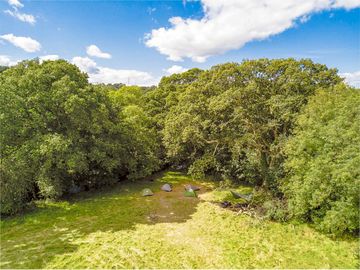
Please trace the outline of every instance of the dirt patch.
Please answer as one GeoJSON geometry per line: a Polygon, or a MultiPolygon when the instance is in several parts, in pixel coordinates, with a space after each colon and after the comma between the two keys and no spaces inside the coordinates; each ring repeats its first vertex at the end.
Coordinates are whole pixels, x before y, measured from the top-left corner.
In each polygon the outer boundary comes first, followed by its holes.
{"type": "MultiPolygon", "coordinates": [[[[172,184],[172,192],[166,192],[159,189],[155,191],[153,188],[154,196],[146,198],[147,201],[154,204],[153,210],[148,214],[147,219],[150,223],[167,222],[180,222],[184,221],[190,217],[196,210],[197,205],[201,201],[199,197],[185,197],[184,194],[185,188],[183,183],[177,184],[172,184]]],[[[198,183],[193,182],[189,182],[186,184],[192,184],[200,187],[200,190],[196,192],[199,196],[210,189],[198,183]]]]}

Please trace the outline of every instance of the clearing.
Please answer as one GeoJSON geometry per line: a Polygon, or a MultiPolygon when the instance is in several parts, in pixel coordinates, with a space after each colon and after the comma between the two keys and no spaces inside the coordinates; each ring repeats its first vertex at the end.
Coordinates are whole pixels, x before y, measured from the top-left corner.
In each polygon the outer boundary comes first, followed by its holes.
{"type": "MultiPolygon", "coordinates": [[[[210,202],[215,198],[220,199],[229,195],[228,191],[213,191],[215,185],[208,181],[192,181],[189,177],[177,172],[168,172],[159,176],[153,181],[126,182],[106,190],[80,193],[66,201],[39,203],[37,209],[20,216],[1,220],[1,268],[354,268],[358,266],[357,248],[358,244],[357,239],[333,239],[316,231],[307,225],[282,224],[253,218],[224,209],[210,202]],[[198,198],[184,198],[183,193],[186,182],[201,186],[198,198]],[[140,197],[141,190],[146,187],[151,188],[155,195],[151,197],[140,197]],[[173,192],[167,193],[160,190],[160,186],[167,182],[173,185],[173,192]]],[[[244,191],[249,188],[238,188],[244,191]]]]}

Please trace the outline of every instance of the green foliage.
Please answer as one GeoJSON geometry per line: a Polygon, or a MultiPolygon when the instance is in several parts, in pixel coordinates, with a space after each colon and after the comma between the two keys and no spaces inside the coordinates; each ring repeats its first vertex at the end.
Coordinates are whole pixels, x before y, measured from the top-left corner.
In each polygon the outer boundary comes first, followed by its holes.
{"type": "Polygon", "coordinates": [[[360,173],[360,94],[359,90],[350,88],[343,85],[339,85],[334,88],[319,90],[306,107],[298,119],[295,136],[290,139],[286,147],[287,160],[286,167],[288,174],[283,184],[283,189],[289,201],[290,209],[294,215],[313,222],[324,231],[338,234],[347,231],[355,231],[359,229],[360,173]]]}
{"type": "Polygon", "coordinates": [[[159,146],[159,156],[162,161],[162,167],[168,163],[174,162],[167,157],[165,148],[163,142],[164,133],[163,135],[165,119],[170,109],[178,103],[178,98],[180,93],[185,90],[187,86],[196,81],[200,75],[203,71],[195,68],[180,74],[174,74],[170,76],[162,78],[160,82],[158,87],[154,88],[149,88],[145,89],[144,104],[146,110],[148,114],[154,121],[154,126],[157,131],[157,136],[158,140],[157,143],[159,146]]]}
{"type": "Polygon", "coordinates": [[[0,73],[4,71],[10,67],[4,66],[0,66],[0,73]]]}
{"type": "Polygon", "coordinates": [[[119,117],[123,119],[126,129],[127,137],[132,139],[126,143],[128,143],[129,150],[133,159],[128,160],[127,166],[128,178],[133,179],[137,179],[151,174],[151,173],[159,168],[160,162],[158,157],[159,153],[159,141],[158,134],[155,128],[155,122],[148,114],[145,108],[144,92],[142,88],[135,86],[130,87],[126,86],[122,86],[119,90],[110,92],[109,95],[114,105],[119,108],[119,117]]]}
{"type": "Polygon", "coordinates": [[[284,222],[289,220],[290,216],[288,211],[286,202],[277,198],[272,198],[271,200],[265,201],[262,205],[262,206],[264,213],[265,218],[267,218],[273,220],[280,221],[284,222]]]}
{"type": "MultiPolygon", "coordinates": [[[[283,175],[282,165],[284,158],[282,151],[285,140],[291,134],[295,118],[299,111],[318,87],[324,87],[335,84],[341,81],[334,69],[327,69],[325,65],[315,64],[309,60],[280,59],[276,60],[261,59],[252,61],[245,61],[240,64],[231,63],[215,66],[209,70],[199,73],[197,78],[179,86],[172,85],[172,93],[176,93],[176,102],[169,102],[165,105],[170,108],[166,110],[163,133],[163,140],[168,159],[173,162],[189,164],[192,172],[199,176],[210,170],[227,177],[273,188],[277,187],[276,179],[283,175]]],[[[165,117],[162,111],[161,118],[165,117]]]]}
{"type": "Polygon", "coordinates": [[[62,60],[57,61],[45,61],[42,65],[35,61],[26,61],[1,73],[0,77],[1,121],[2,130],[0,134],[2,149],[1,155],[3,160],[1,185],[5,187],[1,191],[2,208],[1,212],[7,214],[15,212],[27,201],[33,198],[58,198],[72,187],[94,188],[107,184],[116,182],[119,177],[128,176],[132,178],[146,176],[156,169],[157,159],[153,133],[148,127],[148,120],[138,105],[131,105],[137,97],[130,99],[130,93],[122,96],[122,101],[115,105],[118,100],[111,99],[109,87],[90,85],[87,81],[87,76],[76,67],[62,60]]]}
{"type": "Polygon", "coordinates": [[[215,159],[212,155],[205,155],[200,158],[194,161],[190,167],[189,168],[189,173],[196,179],[201,179],[205,178],[207,172],[207,174],[208,174],[217,167],[217,163],[215,159]]]}
{"type": "Polygon", "coordinates": [[[45,198],[56,199],[73,189],[94,189],[127,178],[132,180],[144,177],[167,165],[179,165],[187,167],[189,173],[196,179],[202,179],[207,175],[235,183],[245,182],[260,186],[252,202],[262,206],[270,219],[286,220],[291,216],[314,222],[322,230],[334,233],[358,230],[359,176],[360,153],[359,90],[347,89],[335,70],[308,60],[280,59],[275,60],[261,59],[218,65],[206,71],[196,69],[162,78],[158,87],[125,86],[121,84],[93,85],[88,83],[87,76],[75,66],[63,61],[25,61],[15,66],[0,71],[0,122],[1,165],[0,196],[2,214],[12,214],[21,210],[28,201],[45,198]],[[279,179],[285,179],[279,190],[279,179]],[[283,191],[289,203],[283,199],[283,191]]]}
{"type": "Polygon", "coordinates": [[[147,110],[151,116],[153,116],[159,131],[163,130],[164,122],[165,118],[171,107],[177,104],[179,94],[189,85],[195,82],[203,71],[199,69],[195,68],[180,74],[174,74],[170,76],[162,78],[160,82],[158,87],[147,92],[145,97],[146,101],[146,106],[147,110]]]}
{"type": "Polygon", "coordinates": [[[33,184],[30,180],[34,172],[30,169],[24,169],[28,164],[23,158],[21,152],[8,158],[1,160],[0,169],[1,180],[0,183],[0,189],[1,195],[0,199],[1,209],[1,213],[5,213],[12,214],[22,210],[25,204],[28,200],[31,194],[33,188],[33,184]]]}

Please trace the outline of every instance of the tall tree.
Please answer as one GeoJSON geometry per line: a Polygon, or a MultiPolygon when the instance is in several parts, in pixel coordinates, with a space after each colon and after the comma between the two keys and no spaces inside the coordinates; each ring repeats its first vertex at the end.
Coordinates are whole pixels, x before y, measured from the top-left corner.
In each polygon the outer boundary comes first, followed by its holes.
{"type": "Polygon", "coordinates": [[[171,107],[165,119],[164,132],[164,142],[168,157],[177,162],[184,162],[190,165],[190,171],[196,172],[200,175],[207,170],[220,173],[238,179],[255,182],[270,187],[276,186],[275,180],[283,174],[282,165],[284,157],[282,153],[283,145],[286,139],[291,133],[296,116],[301,108],[307,103],[308,98],[314,94],[316,88],[334,85],[342,80],[335,69],[328,69],[325,65],[316,64],[309,60],[280,59],[276,60],[261,59],[244,61],[240,64],[230,63],[217,66],[200,74],[197,80],[186,86],[185,90],[178,94],[178,102],[171,107]]]}
{"type": "Polygon", "coordinates": [[[85,73],[81,73],[77,67],[62,60],[46,61],[41,64],[37,61],[26,61],[0,73],[1,127],[0,135],[1,153],[1,206],[2,213],[10,213],[18,211],[28,200],[38,197],[49,198],[57,198],[74,186],[80,186],[91,188],[115,182],[121,177],[133,177],[147,175],[156,169],[156,153],[152,152],[153,148],[140,145],[142,139],[152,136],[146,125],[146,117],[137,112],[137,108],[126,107],[130,102],[125,94],[117,105],[109,95],[109,87],[89,84],[85,73]]]}
{"type": "Polygon", "coordinates": [[[311,99],[298,119],[295,134],[288,142],[285,149],[288,158],[285,163],[287,172],[282,188],[289,203],[289,209],[293,215],[315,223],[322,230],[333,233],[341,233],[345,231],[355,231],[359,229],[360,178],[360,94],[359,89],[352,89],[343,85],[339,85],[334,88],[326,89],[321,89],[311,99]]]}

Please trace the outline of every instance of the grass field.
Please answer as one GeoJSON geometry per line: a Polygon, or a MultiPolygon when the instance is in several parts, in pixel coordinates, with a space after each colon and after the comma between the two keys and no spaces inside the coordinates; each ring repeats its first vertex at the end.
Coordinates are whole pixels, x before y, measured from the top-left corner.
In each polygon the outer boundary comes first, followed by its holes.
{"type": "Polygon", "coordinates": [[[357,239],[334,240],[314,230],[306,225],[283,224],[261,220],[223,209],[209,202],[215,198],[220,199],[230,193],[223,191],[213,191],[214,186],[211,182],[203,181],[195,182],[180,173],[168,172],[153,181],[145,181],[130,183],[123,183],[110,189],[94,192],[84,192],[66,201],[39,203],[37,209],[22,216],[1,220],[1,268],[275,268],[354,268],[358,266],[357,248],[358,244],[357,239]],[[202,186],[199,198],[183,198],[183,184],[190,182],[202,186]],[[163,192],[158,189],[164,181],[174,184],[174,191],[170,193],[163,192]],[[140,192],[145,187],[150,187],[156,194],[151,197],[141,197],[140,192]]]}

